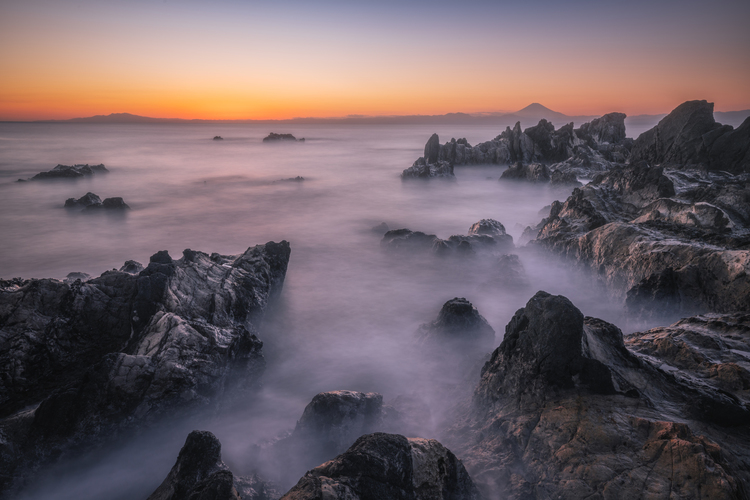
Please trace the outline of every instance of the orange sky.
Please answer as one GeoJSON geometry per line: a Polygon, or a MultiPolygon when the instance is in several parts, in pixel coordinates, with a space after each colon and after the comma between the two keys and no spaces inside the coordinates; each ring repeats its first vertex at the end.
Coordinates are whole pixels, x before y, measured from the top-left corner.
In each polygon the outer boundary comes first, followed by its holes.
{"type": "Polygon", "coordinates": [[[0,120],[58,119],[121,112],[157,117],[220,119],[279,119],[306,116],[441,114],[451,112],[514,111],[536,101],[565,114],[600,114],[615,110],[633,114],[667,112],[688,98],[715,101],[717,110],[750,109],[750,22],[748,2],[692,3],[684,0],[676,11],[674,2],[632,4],[632,8],[582,0],[565,4],[541,1],[521,5],[486,2],[467,3],[460,13],[452,4],[416,2],[407,7],[388,1],[375,8],[363,2],[269,3],[129,0],[33,1],[0,3],[0,120]]]}

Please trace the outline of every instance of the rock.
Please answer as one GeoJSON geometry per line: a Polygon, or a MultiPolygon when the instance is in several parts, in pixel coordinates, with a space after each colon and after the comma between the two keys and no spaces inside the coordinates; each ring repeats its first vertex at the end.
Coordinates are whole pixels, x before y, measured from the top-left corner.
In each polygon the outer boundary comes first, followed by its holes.
{"type": "MultiPolygon", "coordinates": [[[[278,134],[273,132],[263,139],[263,142],[269,142],[290,141],[298,141],[292,134],[278,134]]],[[[299,139],[299,142],[304,142],[304,139],[299,139]]]]}
{"type": "Polygon", "coordinates": [[[435,235],[430,235],[420,232],[415,232],[404,228],[400,229],[387,231],[380,242],[381,247],[394,251],[434,251],[441,240],[435,235]]]}
{"type": "Polygon", "coordinates": [[[550,173],[547,166],[539,163],[525,164],[518,162],[511,166],[501,174],[500,181],[509,180],[521,180],[536,183],[545,183],[550,181],[550,173]]]}
{"type": "Polygon", "coordinates": [[[431,164],[425,162],[424,158],[420,157],[412,166],[404,170],[401,175],[402,179],[421,178],[423,179],[428,178],[454,178],[453,164],[443,161],[438,161],[431,164]]]}
{"type": "Polygon", "coordinates": [[[143,265],[136,261],[132,260],[127,260],[124,264],[118,271],[123,272],[130,274],[138,274],[145,269],[144,268],[143,265]]]}
{"type": "Polygon", "coordinates": [[[488,235],[494,238],[507,236],[505,228],[501,223],[493,219],[483,219],[469,227],[468,235],[488,235]]]}
{"type": "Polygon", "coordinates": [[[713,133],[704,135],[703,140],[707,149],[708,161],[711,170],[718,171],[726,171],[732,173],[750,173],[750,116],[735,130],[727,129],[718,129],[714,132],[724,132],[720,134],[717,133],[715,138],[709,136],[713,133]]]}
{"type": "Polygon", "coordinates": [[[523,288],[529,286],[529,281],[525,269],[518,256],[514,254],[504,254],[497,258],[495,271],[489,285],[499,285],[508,288],[523,288]]]}
{"type": "Polygon", "coordinates": [[[457,421],[450,439],[480,488],[487,496],[510,498],[635,498],[647,495],[665,499],[677,494],[684,498],[740,498],[750,482],[750,470],[743,464],[750,447],[750,439],[745,431],[750,419],[743,379],[747,366],[734,363],[743,357],[732,353],[734,349],[747,350],[748,318],[735,316],[699,319],[635,335],[626,344],[618,328],[599,319],[585,317],[567,298],[539,292],[509,321],[504,340],[485,365],[471,405],[457,421]],[[706,345],[715,345],[706,357],[717,361],[705,363],[692,357],[706,345]],[[730,395],[718,389],[721,369],[735,393],[730,395]],[[703,382],[702,377],[716,372],[715,388],[703,382]],[[724,348],[714,334],[736,339],[724,348]],[[685,367],[679,375],[669,363],[685,367]]]}
{"type": "Polygon", "coordinates": [[[576,175],[572,172],[566,172],[559,170],[553,170],[550,174],[550,180],[551,184],[556,185],[580,186],[583,184],[578,181],[576,175]]]}
{"type": "Polygon", "coordinates": [[[67,199],[65,203],[65,208],[84,208],[93,205],[101,204],[102,202],[101,198],[93,193],[89,192],[82,197],[78,199],[72,198],[67,199]]]}
{"type": "Polygon", "coordinates": [[[433,164],[437,163],[440,149],[440,144],[438,135],[434,133],[427,142],[424,149],[424,158],[426,164],[433,164]]]}
{"type": "Polygon", "coordinates": [[[41,172],[32,177],[30,180],[57,179],[58,178],[77,178],[102,173],[108,173],[108,171],[103,164],[96,165],[80,164],[69,166],[59,164],[51,170],[46,172],[41,172]]]}
{"type": "Polygon", "coordinates": [[[442,307],[435,321],[421,325],[417,331],[417,337],[421,343],[428,345],[455,350],[477,350],[482,351],[491,347],[494,343],[495,333],[484,317],[479,314],[477,308],[464,298],[457,297],[446,302],[442,307]]]}
{"type": "Polygon", "coordinates": [[[111,210],[129,210],[130,208],[123,200],[121,197],[113,197],[104,199],[101,203],[97,204],[91,204],[85,207],[84,211],[88,212],[102,209],[111,210]]]}
{"type": "Polygon", "coordinates": [[[282,498],[286,500],[327,499],[355,500],[396,498],[407,500],[439,500],[444,499],[471,500],[480,498],[478,491],[460,461],[446,448],[436,441],[418,438],[408,438],[393,434],[375,433],[360,437],[346,452],[310,471],[289,491],[282,498]]]}
{"type": "Polygon", "coordinates": [[[213,140],[222,140],[224,139],[220,136],[214,136],[213,140]]]}
{"type": "Polygon", "coordinates": [[[219,441],[212,433],[205,431],[193,431],[188,436],[175,464],[161,485],[149,496],[147,500],[179,500],[183,499],[206,500],[240,500],[240,496],[234,486],[234,476],[221,459],[221,445],[219,441]]]}
{"type": "Polygon", "coordinates": [[[604,143],[615,144],[623,143],[626,139],[626,129],[624,121],[627,116],[623,113],[614,112],[607,114],[588,123],[583,124],[580,128],[575,130],[576,136],[586,143],[591,149],[597,149],[599,145],[604,143]]]}
{"type": "Polygon", "coordinates": [[[21,477],[47,457],[54,457],[74,445],[78,451],[123,431],[194,411],[249,398],[257,388],[265,363],[255,331],[269,301],[282,289],[290,252],[289,244],[285,241],[248,248],[243,255],[228,256],[185,250],[181,259],[173,260],[166,251],[153,255],[147,268],[137,275],[110,270],[98,278],[70,284],[48,279],[0,281],[0,339],[5,347],[0,353],[0,427],[6,430],[0,450],[0,463],[7,472],[3,480],[21,477]],[[20,428],[10,426],[17,421],[27,422],[20,428]]]}
{"type": "Polygon", "coordinates": [[[485,234],[472,234],[467,236],[459,235],[452,235],[446,240],[425,233],[412,231],[406,228],[386,232],[380,243],[382,248],[399,253],[419,253],[428,252],[440,256],[464,256],[473,255],[476,251],[485,252],[483,251],[505,250],[513,247],[511,235],[499,235],[495,238],[485,234]]]}
{"type": "Polygon", "coordinates": [[[371,232],[383,235],[389,231],[389,227],[385,222],[381,222],[381,223],[371,228],[371,232]]]}
{"type": "Polygon", "coordinates": [[[298,176],[290,178],[282,179],[279,181],[286,182],[301,182],[305,181],[305,178],[301,176],[298,176]]]}
{"type": "Polygon", "coordinates": [[[71,284],[78,280],[83,282],[87,281],[91,279],[91,275],[81,272],[71,272],[65,277],[64,283],[71,284]]]}

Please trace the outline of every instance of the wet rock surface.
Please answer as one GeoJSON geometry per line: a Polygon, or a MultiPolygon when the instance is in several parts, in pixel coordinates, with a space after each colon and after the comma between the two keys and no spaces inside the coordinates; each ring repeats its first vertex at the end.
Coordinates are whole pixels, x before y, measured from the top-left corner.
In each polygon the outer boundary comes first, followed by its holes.
{"type": "Polygon", "coordinates": [[[667,328],[635,334],[625,342],[619,328],[598,319],[586,317],[565,297],[539,292],[507,324],[505,338],[485,365],[471,405],[466,407],[446,443],[460,455],[477,485],[487,496],[509,498],[641,498],[743,498],[750,482],[750,470],[745,459],[750,448],[750,411],[743,379],[746,361],[736,363],[747,350],[747,317],[734,315],[691,318],[667,328]],[[705,354],[713,362],[693,358],[704,344],[714,344],[705,354]],[[706,374],[714,374],[713,385],[702,380],[706,374]],[[676,375],[677,365],[687,370],[676,375]],[[722,337],[732,342],[721,346],[722,337]],[[733,387],[731,393],[719,387],[733,387]]]}
{"type": "Polygon", "coordinates": [[[65,203],[65,208],[84,208],[90,205],[101,204],[102,202],[101,198],[94,193],[88,192],[87,194],[78,199],[72,198],[67,199],[65,203]]]}
{"type": "Polygon", "coordinates": [[[482,350],[489,349],[495,340],[495,332],[484,317],[480,315],[477,309],[466,299],[457,297],[446,302],[442,307],[436,320],[429,323],[422,324],[417,331],[417,337],[422,344],[461,350],[482,350]]]}
{"type": "Polygon", "coordinates": [[[375,433],[360,437],[346,452],[310,471],[282,498],[288,500],[319,499],[323,498],[355,500],[360,499],[412,499],[417,500],[464,499],[468,500],[480,498],[478,491],[460,461],[446,448],[436,441],[418,438],[407,438],[395,434],[375,433]]]}
{"type": "Polygon", "coordinates": [[[444,240],[434,235],[404,228],[387,231],[380,242],[381,248],[397,254],[410,254],[431,253],[440,257],[453,256],[465,257],[473,255],[477,252],[484,253],[504,252],[515,248],[512,236],[506,234],[504,226],[497,221],[490,219],[483,219],[470,227],[467,235],[453,235],[444,240]]]}
{"type": "Polygon", "coordinates": [[[0,371],[0,429],[4,438],[0,451],[3,473],[2,486],[69,449],[81,448],[146,423],[152,423],[180,412],[196,410],[231,401],[222,394],[245,397],[257,388],[265,363],[255,329],[268,303],[282,288],[290,252],[287,241],[256,246],[235,257],[185,250],[181,259],[174,261],[165,250],[153,255],[147,268],[136,274],[112,271],[85,282],[64,283],[56,280],[0,280],[0,371]]]}

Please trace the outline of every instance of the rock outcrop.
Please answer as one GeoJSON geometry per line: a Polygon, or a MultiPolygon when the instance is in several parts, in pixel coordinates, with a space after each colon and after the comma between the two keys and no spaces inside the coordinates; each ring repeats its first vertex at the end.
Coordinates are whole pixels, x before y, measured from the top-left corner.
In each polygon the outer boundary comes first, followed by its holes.
{"type": "Polygon", "coordinates": [[[546,183],[550,182],[550,171],[546,165],[538,163],[525,164],[521,162],[516,162],[501,174],[500,181],[513,180],[518,180],[536,183],[546,183]]]}
{"type": "Polygon", "coordinates": [[[450,179],[455,177],[453,169],[453,164],[445,161],[437,161],[433,163],[427,163],[421,156],[412,166],[404,170],[401,175],[402,179],[411,179],[446,178],[450,179]]]}
{"type": "Polygon", "coordinates": [[[495,339],[495,332],[486,320],[468,300],[457,297],[446,302],[442,307],[436,320],[429,323],[422,324],[417,331],[417,336],[421,344],[445,348],[455,351],[482,351],[490,349],[495,339]]]}
{"type": "Polygon", "coordinates": [[[78,199],[72,198],[67,199],[64,206],[69,209],[80,209],[83,211],[96,211],[100,209],[113,210],[126,210],[131,208],[123,201],[123,198],[119,197],[106,198],[102,201],[100,197],[93,193],[90,192],[78,199]]]}
{"type": "Polygon", "coordinates": [[[670,312],[686,315],[709,311],[721,312],[746,311],[750,306],[750,251],[748,247],[750,227],[750,180],[747,176],[670,170],[639,163],[625,168],[618,167],[578,189],[563,203],[555,202],[536,239],[536,243],[564,255],[596,272],[616,295],[628,298],[632,312],[648,315],[668,305],[678,307],[670,312]],[[641,300],[645,297],[664,298],[668,302],[641,300]]]}
{"type": "Polygon", "coordinates": [[[78,199],[72,198],[67,199],[65,203],[65,208],[79,208],[83,209],[90,205],[101,204],[102,202],[101,198],[94,193],[88,192],[87,194],[78,199]]]}
{"type": "Polygon", "coordinates": [[[282,499],[287,500],[309,500],[325,498],[333,500],[399,499],[410,500],[472,500],[481,498],[463,465],[452,452],[433,439],[407,438],[400,435],[380,433],[361,436],[346,452],[308,472],[282,499]]]}
{"type": "Polygon", "coordinates": [[[303,138],[297,139],[294,135],[290,134],[278,134],[273,132],[266,136],[263,140],[263,142],[277,142],[290,141],[303,142],[306,140],[303,138]]]}
{"type": "Polygon", "coordinates": [[[695,100],[686,102],[677,107],[654,127],[640,135],[633,144],[631,162],[645,161],[651,164],[661,164],[666,166],[689,167],[698,167],[715,171],[725,171],[733,173],[750,173],[750,119],[745,120],[742,125],[735,130],[729,125],[722,125],[716,122],[713,115],[713,103],[695,100]]]}
{"type": "Polygon", "coordinates": [[[750,485],[750,471],[745,458],[750,450],[748,393],[744,382],[747,366],[732,349],[747,349],[747,318],[734,316],[688,320],[666,329],[636,334],[625,344],[620,329],[599,319],[586,317],[565,297],[539,292],[509,321],[504,340],[485,365],[470,409],[459,419],[448,442],[461,455],[469,473],[487,496],[515,499],[600,497],[607,498],[742,498],[750,485]],[[713,362],[690,359],[698,342],[710,343],[709,338],[720,345],[713,347],[724,355],[713,362]],[[706,384],[701,377],[715,372],[716,385],[706,384]],[[677,365],[696,372],[676,374],[677,365]],[[722,339],[733,340],[725,347],[721,346],[722,339]],[[689,336],[692,346],[681,347],[689,336]],[[729,393],[720,384],[734,389],[729,393]]]}
{"type": "Polygon", "coordinates": [[[79,178],[96,174],[107,173],[109,172],[103,164],[94,165],[84,164],[76,164],[71,166],[59,164],[51,170],[46,172],[41,172],[33,176],[30,180],[58,179],[65,178],[79,178]]]}
{"type": "Polygon", "coordinates": [[[174,261],[165,250],[153,255],[147,268],[136,274],[109,270],[96,279],[68,283],[47,279],[0,281],[0,339],[4,347],[0,352],[0,431],[4,437],[0,449],[4,483],[73,445],[80,448],[145,423],[151,423],[179,412],[212,407],[221,400],[228,405],[230,397],[244,398],[257,387],[264,365],[260,341],[254,333],[268,303],[282,288],[290,252],[289,244],[285,241],[250,247],[238,257],[184,250],[182,258],[174,261]]]}
{"type": "Polygon", "coordinates": [[[471,226],[468,235],[453,235],[445,240],[433,235],[411,230],[405,228],[387,231],[381,240],[381,247],[392,252],[401,253],[432,253],[439,256],[463,256],[472,255],[476,252],[488,252],[507,251],[514,248],[512,236],[505,234],[505,229],[500,223],[491,219],[485,219],[471,226]],[[485,232],[482,228],[492,231],[492,235],[485,232]]]}

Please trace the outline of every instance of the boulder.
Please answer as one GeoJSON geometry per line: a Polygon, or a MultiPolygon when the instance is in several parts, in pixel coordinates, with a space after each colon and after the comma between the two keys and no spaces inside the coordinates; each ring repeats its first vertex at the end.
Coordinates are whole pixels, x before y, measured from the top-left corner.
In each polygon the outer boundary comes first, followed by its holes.
{"type": "Polygon", "coordinates": [[[282,499],[287,500],[339,499],[343,500],[390,499],[419,500],[470,500],[479,499],[480,495],[462,464],[452,452],[434,440],[404,437],[396,434],[375,433],[362,436],[344,453],[308,472],[282,499]]]}
{"type": "Polygon", "coordinates": [[[130,208],[123,200],[121,197],[114,197],[105,199],[100,203],[87,205],[83,210],[87,212],[92,211],[96,211],[101,209],[117,211],[120,210],[129,210],[130,208]]]}
{"type": "Polygon", "coordinates": [[[234,476],[221,459],[221,445],[219,441],[212,433],[205,431],[193,431],[188,436],[184,445],[180,451],[176,462],[163,482],[148,498],[148,500],[180,500],[184,499],[205,500],[240,500],[241,497],[234,486],[234,476]]]}
{"type": "Polygon", "coordinates": [[[93,205],[101,204],[102,202],[101,198],[94,193],[88,192],[87,194],[78,199],[72,198],[67,199],[65,203],[65,208],[84,208],[93,205]]]}
{"type": "Polygon", "coordinates": [[[486,320],[468,300],[457,297],[446,302],[442,307],[436,320],[429,323],[422,324],[417,331],[417,337],[422,344],[455,350],[477,350],[482,351],[489,348],[494,344],[495,332],[486,320]]]}

